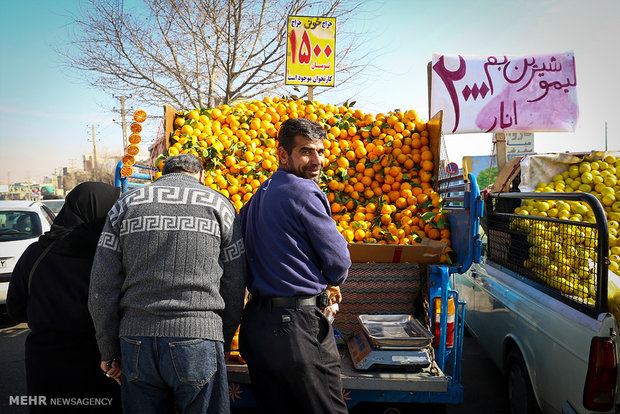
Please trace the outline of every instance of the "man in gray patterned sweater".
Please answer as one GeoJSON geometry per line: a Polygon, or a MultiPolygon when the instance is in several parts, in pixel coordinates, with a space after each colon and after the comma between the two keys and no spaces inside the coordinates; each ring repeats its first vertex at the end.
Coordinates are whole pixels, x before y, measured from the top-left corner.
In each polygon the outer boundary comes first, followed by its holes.
{"type": "Polygon", "coordinates": [[[229,413],[229,403],[225,357],[239,322],[243,305],[246,264],[245,251],[236,212],[229,200],[218,192],[203,185],[204,173],[202,164],[196,155],[183,154],[167,159],[160,178],[151,184],[125,193],[112,208],[107,218],[94,260],[89,295],[89,308],[95,325],[98,344],[102,357],[101,368],[107,375],[117,378],[122,377],[122,401],[126,413],[173,413],[174,403],[185,413],[229,413]]]}

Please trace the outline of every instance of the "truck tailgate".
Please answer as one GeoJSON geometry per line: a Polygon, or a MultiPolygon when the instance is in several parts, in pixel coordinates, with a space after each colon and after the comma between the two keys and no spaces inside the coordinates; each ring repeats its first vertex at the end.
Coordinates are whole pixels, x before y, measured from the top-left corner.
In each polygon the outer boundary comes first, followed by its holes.
{"type": "MultiPolygon", "coordinates": [[[[367,390],[421,392],[446,392],[450,378],[444,375],[433,360],[431,366],[419,372],[393,371],[359,371],[354,368],[350,357],[341,348],[341,365],[343,387],[348,390],[367,390]]],[[[247,365],[236,363],[227,363],[227,369],[229,382],[249,385],[251,383],[247,365]]]]}

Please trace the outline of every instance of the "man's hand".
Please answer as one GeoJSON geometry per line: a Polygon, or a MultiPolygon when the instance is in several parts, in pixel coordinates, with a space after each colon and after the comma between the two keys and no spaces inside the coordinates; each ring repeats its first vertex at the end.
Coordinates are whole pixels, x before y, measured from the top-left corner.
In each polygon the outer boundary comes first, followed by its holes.
{"type": "Polygon", "coordinates": [[[335,303],[340,303],[342,299],[342,298],[339,286],[334,286],[328,285],[326,289],[326,293],[328,294],[329,304],[330,305],[331,305],[335,303]]]}
{"type": "Polygon", "coordinates": [[[121,370],[121,358],[117,357],[112,360],[108,361],[101,361],[100,367],[106,376],[111,378],[115,380],[120,386],[122,380],[120,379],[122,371],[121,370]]]}

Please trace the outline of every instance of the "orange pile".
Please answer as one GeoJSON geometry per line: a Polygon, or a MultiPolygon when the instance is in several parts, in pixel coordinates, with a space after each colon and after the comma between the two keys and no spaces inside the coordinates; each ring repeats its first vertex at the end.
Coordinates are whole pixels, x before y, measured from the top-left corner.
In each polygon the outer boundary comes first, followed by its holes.
{"type": "Polygon", "coordinates": [[[398,111],[373,115],[349,107],[299,100],[266,97],[263,101],[242,102],[234,106],[223,105],[210,109],[197,109],[178,113],[174,123],[175,129],[169,138],[171,146],[157,161],[156,165],[160,172],[166,157],[184,153],[193,153],[203,160],[208,175],[204,183],[228,196],[238,211],[257,189],[277,168],[277,135],[281,123],[290,118],[304,117],[321,123],[327,132],[325,164],[320,185],[327,195],[337,227],[347,241],[386,244],[418,244],[424,236],[450,244],[448,223],[441,209],[441,199],[433,187],[434,154],[430,151],[427,125],[419,120],[415,111],[398,111]]]}

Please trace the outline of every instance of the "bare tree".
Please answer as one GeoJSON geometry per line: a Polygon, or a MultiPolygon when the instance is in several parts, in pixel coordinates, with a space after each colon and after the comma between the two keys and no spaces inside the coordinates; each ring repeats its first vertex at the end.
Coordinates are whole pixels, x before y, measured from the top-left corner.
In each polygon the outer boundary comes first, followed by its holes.
{"type": "Polygon", "coordinates": [[[180,108],[208,107],[272,93],[283,92],[286,45],[286,24],[288,15],[308,15],[337,18],[337,67],[339,83],[345,82],[365,67],[366,59],[353,60],[352,53],[356,40],[356,34],[342,29],[357,10],[361,2],[349,0],[146,0],[140,9],[127,9],[122,0],[86,0],[80,11],[74,18],[75,28],[71,39],[72,52],[62,52],[68,59],[70,66],[83,71],[93,86],[118,94],[131,94],[137,101],[154,105],[169,103],[180,108]]]}

